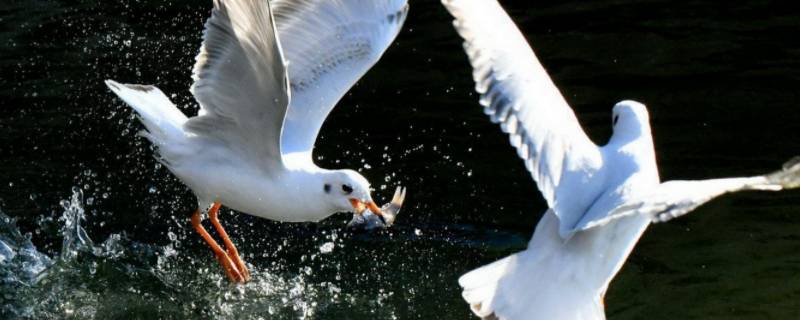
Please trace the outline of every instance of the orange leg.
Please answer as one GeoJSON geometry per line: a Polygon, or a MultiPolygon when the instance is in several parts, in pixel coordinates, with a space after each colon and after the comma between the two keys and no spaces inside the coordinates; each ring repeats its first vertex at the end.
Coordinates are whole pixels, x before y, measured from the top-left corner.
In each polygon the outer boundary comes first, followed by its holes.
{"type": "Polygon", "coordinates": [[[193,214],[191,221],[194,228],[199,233],[212,249],[227,275],[232,282],[245,282],[244,278],[228,255],[208,233],[201,224],[201,219],[200,208],[193,214]]]}
{"type": "Polygon", "coordinates": [[[237,249],[220,223],[218,219],[218,211],[221,205],[219,202],[215,202],[209,211],[209,216],[212,224],[222,239],[227,250],[228,255],[234,262],[243,277],[244,281],[248,281],[250,278],[250,273],[244,262],[240,257],[237,249]]]}

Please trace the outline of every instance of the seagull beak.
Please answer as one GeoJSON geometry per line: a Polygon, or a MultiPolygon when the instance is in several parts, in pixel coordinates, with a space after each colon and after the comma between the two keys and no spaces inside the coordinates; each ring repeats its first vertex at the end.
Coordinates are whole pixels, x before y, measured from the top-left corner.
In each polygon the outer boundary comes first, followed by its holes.
{"type": "Polygon", "coordinates": [[[351,199],[353,198],[349,199],[349,200],[353,208],[355,213],[361,215],[366,208],[365,204],[361,201],[357,199],[351,199]]]}
{"type": "Polygon", "coordinates": [[[356,199],[352,198],[349,200],[356,214],[362,215],[365,210],[368,209],[377,215],[382,217],[383,214],[381,210],[373,201],[366,202],[356,199]]]}

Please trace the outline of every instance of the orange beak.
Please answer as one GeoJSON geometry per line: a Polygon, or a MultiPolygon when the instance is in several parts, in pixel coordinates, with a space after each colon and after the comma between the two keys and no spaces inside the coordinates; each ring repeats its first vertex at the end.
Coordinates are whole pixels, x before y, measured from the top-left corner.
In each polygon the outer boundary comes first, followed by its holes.
{"type": "Polygon", "coordinates": [[[350,202],[354,209],[356,214],[362,215],[365,210],[368,209],[378,216],[383,216],[381,209],[373,202],[363,202],[357,199],[350,199],[350,202]]]}

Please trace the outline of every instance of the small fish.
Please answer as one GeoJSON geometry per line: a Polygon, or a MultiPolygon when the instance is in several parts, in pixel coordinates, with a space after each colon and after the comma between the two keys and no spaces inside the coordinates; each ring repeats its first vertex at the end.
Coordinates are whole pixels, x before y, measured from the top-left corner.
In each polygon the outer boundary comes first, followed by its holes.
{"type": "Polygon", "coordinates": [[[392,226],[402,206],[406,196],[406,188],[402,187],[397,187],[392,200],[381,207],[382,216],[380,216],[368,209],[361,214],[354,214],[352,220],[347,225],[348,228],[364,230],[384,229],[392,226]]]}

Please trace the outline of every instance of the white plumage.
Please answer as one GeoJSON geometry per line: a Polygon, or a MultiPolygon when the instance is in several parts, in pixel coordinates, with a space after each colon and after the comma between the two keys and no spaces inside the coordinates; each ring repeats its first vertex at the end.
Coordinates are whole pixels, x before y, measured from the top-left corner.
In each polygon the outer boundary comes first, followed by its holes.
{"type": "MultiPolygon", "coordinates": [[[[339,100],[362,75],[375,64],[399,32],[408,11],[406,0],[276,0],[271,4],[265,0],[213,0],[214,8],[206,26],[203,43],[194,68],[191,91],[200,106],[199,115],[187,119],[160,90],[152,86],[128,85],[107,81],[109,88],[135,109],[148,130],[142,134],[158,147],[159,159],[195,193],[200,207],[205,208],[211,203],[221,203],[233,209],[260,217],[283,221],[318,221],[336,212],[353,211],[359,213],[367,207],[380,214],[370,195],[369,182],[354,170],[328,170],[317,167],[312,161],[312,149],[318,133],[326,117],[339,100]]],[[[215,223],[216,208],[211,221],[215,223]]]]}
{"type": "Polygon", "coordinates": [[[407,15],[408,7],[405,0],[280,0],[274,2],[274,13],[285,57],[288,62],[288,73],[291,84],[292,97],[284,125],[284,135],[281,146],[284,153],[310,153],[324,120],[339,100],[378,60],[396,37],[407,15]]]}
{"type": "Polygon", "coordinates": [[[686,213],[721,194],[743,190],[779,190],[800,186],[800,162],[792,161],[778,172],[764,176],[696,181],[671,181],[660,183],[649,123],[649,115],[644,105],[633,101],[622,101],[612,109],[613,135],[605,146],[597,146],[584,134],[574,114],[539,62],[523,36],[496,0],[441,0],[455,19],[454,26],[464,41],[464,47],[474,70],[473,75],[484,110],[509,136],[550,208],[541,219],[526,250],[465,274],[459,280],[464,297],[476,315],[489,319],[604,319],[603,297],[610,281],[619,270],[641,235],[652,221],[664,221],[686,213]]]}
{"type": "Polygon", "coordinates": [[[405,0],[339,0],[335,1],[289,0],[274,1],[271,11],[267,1],[216,1],[211,17],[206,24],[203,45],[193,72],[194,83],[191,90],[201,107],[198,116],[187,118],[154,86],[124,85],[108,80],[109,87],[138,112],[148,131],[144,134],[159,148],[160,156],[173,172],[196,192],[202,205],[218,200],[235,209],[267,218],[294,221],[318,220],[335,212],[333,206],[322,204],[323,180],[309,189],[304,186],[324,174],[351,175],[355,172],[329,172],[312,164],[311,151],[318,132],[326,116],[344,94],[380,57],[398,33],[406,15],[408,7],[405,0]],[[283,208],[275,202],[288,202],[283,208]]]}

